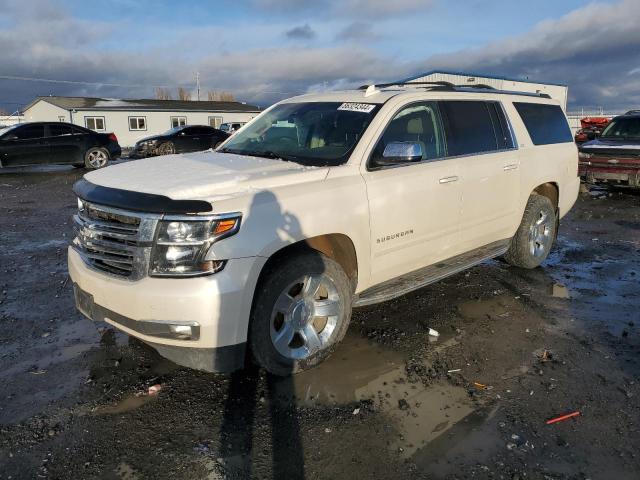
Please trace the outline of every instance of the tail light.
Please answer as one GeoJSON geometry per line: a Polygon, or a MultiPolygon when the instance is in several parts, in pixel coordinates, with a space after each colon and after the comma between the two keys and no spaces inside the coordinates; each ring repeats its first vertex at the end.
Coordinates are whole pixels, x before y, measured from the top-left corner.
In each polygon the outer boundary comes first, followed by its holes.
{"type": "Polygon", "coordinates": [[[117,143],[118,141],[117,136],[113,133],[109,133],[108,136],[109,140],[110,140],[117,143]]]}

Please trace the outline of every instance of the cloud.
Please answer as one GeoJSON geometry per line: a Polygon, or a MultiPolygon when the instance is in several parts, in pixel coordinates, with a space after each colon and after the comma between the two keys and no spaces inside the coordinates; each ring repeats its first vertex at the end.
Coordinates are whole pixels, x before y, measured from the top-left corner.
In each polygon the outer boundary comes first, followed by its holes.
{"type": "Polygon", "coordinates": [[[333,17],[331,18],[342,17],[373,18],[404,16],[415,12],[428,10],[435,4],[435,0],[396,0],[392,2],[388,0],[317,0],[310,2],[295,0],[253,0],[254,6],[268,13],[295,15],[307,15],[312,13],[316,16],[333,17]]]}
{"type": "Polygon", "coordinates": [[[336,40],[349,41],[370,41],[379,40],[382,36],[374,32],[372,24],[367,22],[359,21],[351,22],[336,35],[336,40]]]}
{"type": "Polygon", "coordinates": [[[621,109],[640,104],[640,87],[636,78],[626,75],[629,70],[640,64],[640,30],[637,25],[640,20],[640,3],[636,0],[624,0],[612,5],[594,3],[575,10],[560,18],[540,23],[524,34],[500,40],[477,48],[431,57],[421,64],[421,69],[445,68],[470,71],[477,71],[501,75],[567,84],[569,88],[570,103],[577,106],[608,106],[612,108],[621,109]]]}
{"type": "MultiPolygon", "coordinates": [[[[61,84],[0,80],[0,107],[12,110],[31,101],[35,95],[55,94],[139,98],[152,96],[154,86],[192,86],[194,71],[200,71],[204,89],[232,90],[238,98],[264,106],[276,100],[315,89],[355,87],[373,81],[390,81],[435,68],[479,72],[569,84],[570,104],[576,107],[603,107],[619,110],[640,106],[640,83],[638,79],[640,60],[640,1],[626,0],[613,4],[590,4],[557,19],[542,22],[527,32],[473,48],[419,59],[401,60],[391,51],[382,54],[382,42],[366,42],[375,39],[374,21],[366,17],[333,23],[335,30],[321,30],[322,38],[336,36],[337,40],[307,47],[302,41],[291,45],[281,40],[286,23],[275,25],[269,21],[269,30],[259,30],[265,39],[279,39],[279,43],[265,42],[269,47],[249,47],[209,50],[190,48],[205,32],[195,38],[173,32],[175,41],[141,46],[126,44],[127,50],[105,47],[105,39],[114,39],[123,32],[121,24],[79,19],[57,5],[45,0],[32,1],[0,0],[0,74],[129,85],[123,87],[61,84]]],[[[367,2],[370,11],[380,15],[391,2],[367,2]]],[[[401,12],[417,6],[417,2],[399,0],[393,3],[401,12]]],[[[361,0],[345,0],[343,9],[347,12],[362,5],[361,0]]],[[[286,5],[288,0],[254,0],[263,4],[286,5]]],[[[332,8],[337,3],[319,0],[315,8],[332,8]]],[[[304,9],[308,2],[295,1],[292,8],[304,9]]],[[[293,40],[309,40],[306,36],[293,33],[293,40]]],[[[316,31],[303,22],[297,29],[316,31]]],[[[384,32],[388,39],[403,32],[384,32]]],[[[258,23],[254,29],[266,28],[264,23],[258,23]]]]}
{"type": "Polygon", "coordinates": [[[317,36],[315,31],[312,29],[308,23],[300,26],[297,26],[285,32],[285,36],[290,39],[299,40],[309,40],[313,39],[317,36]]]}

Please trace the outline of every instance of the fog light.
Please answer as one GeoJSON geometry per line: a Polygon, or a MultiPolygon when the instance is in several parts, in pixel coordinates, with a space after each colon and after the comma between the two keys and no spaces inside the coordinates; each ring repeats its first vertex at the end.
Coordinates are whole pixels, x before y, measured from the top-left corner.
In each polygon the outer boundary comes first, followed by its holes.
{"type": "Polygon", "coordinates": [[[178,339],[191,339],[193,335],[192,332],[192,326],[188,325],[170,325],[169,328],[174,337],[178,339]]]}

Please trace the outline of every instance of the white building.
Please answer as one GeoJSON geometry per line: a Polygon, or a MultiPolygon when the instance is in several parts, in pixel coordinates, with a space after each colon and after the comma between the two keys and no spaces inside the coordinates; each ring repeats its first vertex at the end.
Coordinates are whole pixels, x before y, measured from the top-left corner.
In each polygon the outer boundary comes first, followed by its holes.
{"type": "Polygon", "coordinates": [[[22,123],[25,121],[23,116],[14,114],[15,115],[0,115],[0,127],[12,126],[13,125],[17,124],[22,123]]]}
{"type": "Polygon", "coordinates": [[[239,102],[160,100],[148,99],[132,100],[105,99],[101,98],[48,96],[39,97],[25,108],[23,114],[23,121],[29,122],[40,121],[57,121],[73,123],[96,131],[115,133],[122,147],[131,147],[141,138],[162,133],[175,126],[188,125],[209,125],[216,128],[227,122],[246,122],[261,113],[259,107],[239,102]]]}
{"type": "Polygon", "coordinates": [[[456,72],[440,70],[433,70],[420,75],[403,80],[403,82],[447,82],[457,86],[474,85],[485,85],[496,89],[510,91],[520,91],[534,93],[541,93],[548,94],[551,98],[559,100],[562,107],[566,112],[568,97],[568,86],[564,85],[545,82],[536,82],[528,80],[516,79],[472,73],[456,72]]]}

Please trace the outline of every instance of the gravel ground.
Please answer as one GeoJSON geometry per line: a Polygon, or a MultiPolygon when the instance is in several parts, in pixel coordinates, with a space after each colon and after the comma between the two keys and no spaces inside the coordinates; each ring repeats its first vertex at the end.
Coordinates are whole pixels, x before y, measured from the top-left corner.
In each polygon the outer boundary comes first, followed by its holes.
{"type": "Polygon", "coordinates": [[[253,368],[225,376],[187,370],[159,357],[153,350],[103,324],[93,324],[75,311],[66,270],[66,246],[72,234],[70,217],[76,207],[70,188],[83,172],[63,167],[5,170],[0,178],[0,478],[122,478],[216,479],[221,478],[373,478],[636,479],[640,470],[639,338],[640,284],[640,193],[597,189],[583,192],[572,212],[562,222],[557,247],[542,268],[525,272],[494,260],[396,300],[355,311],[346,340],[324,365],[289,379],[273,378],[253,368]],[[580,416],[548,426],[548,419],[577,410],[580,416]],[[430,327],[441,332],[437,341],[427,335],[430,327]],[[156,395],[147,394],[153,384],[162,387],[156,395]]]}

